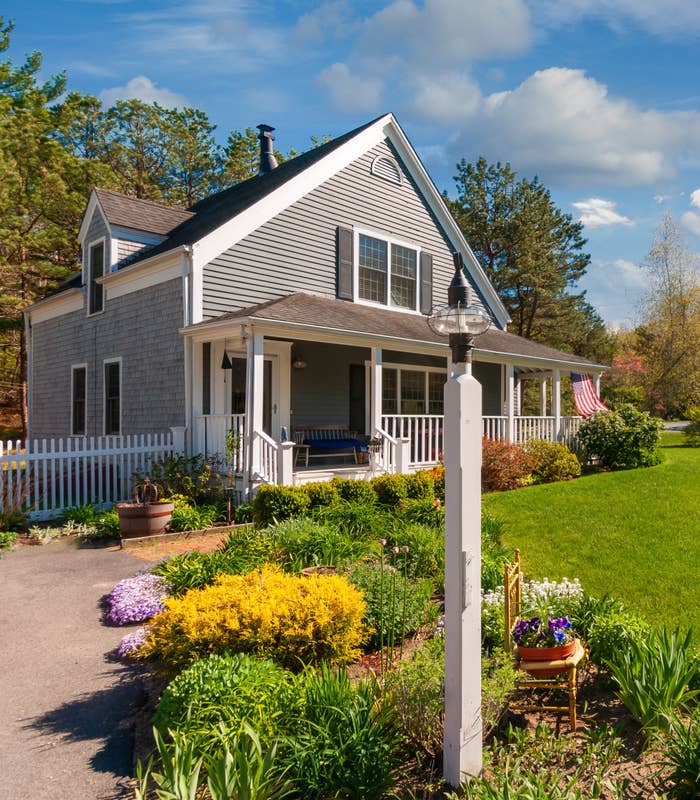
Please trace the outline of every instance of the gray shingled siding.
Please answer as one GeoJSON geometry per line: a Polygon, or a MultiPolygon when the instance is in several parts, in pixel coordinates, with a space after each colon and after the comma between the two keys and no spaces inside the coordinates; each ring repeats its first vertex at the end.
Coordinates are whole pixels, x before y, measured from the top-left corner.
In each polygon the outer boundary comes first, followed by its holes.
{"type": "Polygon", "coordinates": [[[64,437],[70,433],[71,365],[87,363],[87,435],[103,435],[103,360],[122,357],[122,434],[133,434],[167,431],[171,425],[184,425],[185,413],[183,340],[178,331],[182,324],[182,291],[180,278],[150,288],[107,301],[105,313],[89,317],[81,310],[37,324],[33,327],[33,405],[30,425],[32,437],[64,437]]]}
{"type": "Polygon", "coordinates": [[[291,427],[312,426],[316,424],[333,425],[346,429],[349,424],[349,380],[351,364],[362,364],[371,357],[370,349],[353,347],[342,347],[320,343],[300,342],[294,348],[308,365],[304,370],[291,369],[291,427]]]}
{"type": "Polygon", "coordinates": [[[110,256],[110,238],[109,231],[98,208],[95,208],[92,219],[89,226],[83,243],[84,259],[85,266],[87,266],[87,254],[92,243],[105,236],[105,266],[107,267],[110,256]]]}
{"type": "Polygon", "coordinates": [[[204,317],[208,319],[233,310],[284,296],[296,291],[305,291],[329,297],[336,297],[336,229],[338,225],[366,227],[416,244],[433,255],[434,303],[446,302],[446,291],[453,274],[451,246],[413,181],[409,178],[398,156],[386,140],[375,147],[208,264],[204,270],[204,317]],[[370,173],[371,163],[379,154],[395,157],[403,170],[403,182],[396,185],[370,173]]]}
{"type": "Polygon", "coordinates": [[[118,262],[133,255],[134,253],[138,252],[148,246],[140,242],[137,242],[120,239],[117,242],[117,254],[118,262]]]}

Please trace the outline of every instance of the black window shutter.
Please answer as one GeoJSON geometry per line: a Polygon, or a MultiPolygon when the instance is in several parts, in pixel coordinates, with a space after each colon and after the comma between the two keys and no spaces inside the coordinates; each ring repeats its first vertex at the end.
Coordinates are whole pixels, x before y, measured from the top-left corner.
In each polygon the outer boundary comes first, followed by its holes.
{"type": "Polygon", "coordinates": [[[353,285],[353,232],[351,228],[338,226],[337,231],[337,296],[339,299],[354,300],[353,285]]]}
{"type": "Polygon", "coordinates": [[[421,252],[420,257],[420,266],[421,270],[420,281],[420,310],[422,314],[430,315],[432,308],[432,267],[433,259],[431,253],[421,252]]]}

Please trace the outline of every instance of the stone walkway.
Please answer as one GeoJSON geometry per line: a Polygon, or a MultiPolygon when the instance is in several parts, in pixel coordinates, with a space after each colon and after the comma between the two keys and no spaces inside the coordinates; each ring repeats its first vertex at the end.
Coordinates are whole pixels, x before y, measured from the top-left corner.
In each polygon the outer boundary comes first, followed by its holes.
{"type": "Polygon", "coordinates": [[[0,555],[0,797],[10,800],[101,800],[132,796],[119,785],[131,775],[133,742],[131,719],[142,698],[140,682],[131,670],[112,660],[111,654],[126,631],[103,625],[100,601],[118,580],[142,570],[145,563],[116,548],[81,548],[73,541],[62,539],[43,546],[15,546],[14,551],[0,555]]]}

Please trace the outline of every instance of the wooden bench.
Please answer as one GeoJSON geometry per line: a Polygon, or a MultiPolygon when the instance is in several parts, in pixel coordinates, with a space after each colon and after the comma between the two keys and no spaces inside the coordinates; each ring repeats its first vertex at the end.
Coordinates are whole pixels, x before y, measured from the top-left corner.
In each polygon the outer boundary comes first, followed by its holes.
{"type": "Polygon", "coordinates": [[[293,439],[295,446],[294,463],[297,464],[300,454],[303,454],[306,467],[310,458],[324,458],[341,455],[353,457],[354,463],[358,463],[357,451],[367,451],[367,446],[357,438],[357,432],[333,426],[296,427],[293,432],[293,439]]]}

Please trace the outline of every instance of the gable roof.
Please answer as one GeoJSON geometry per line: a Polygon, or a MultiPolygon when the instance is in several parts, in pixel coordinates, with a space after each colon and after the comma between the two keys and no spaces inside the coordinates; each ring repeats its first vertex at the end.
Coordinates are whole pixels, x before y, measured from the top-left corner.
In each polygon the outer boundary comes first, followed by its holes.
{"type": "MultiPolygon", "coordinates": [[[[241,309],[189,327],[185,331],[191,333],[240,321],[278,324],[289,331],[314,329],[381,339],[389,343],[393,340],[422,344],[447,346],[447,339],[433,332],[423,315],[386,310],[382,308],[299,292],[254,306],[241,309]]],[[[608,367],[589,360],[493,327],[475,338],[475,353],[503,357],[523,358],[527,361],[552,362],[550,367],[555,369],[557,365],[598,372],[608,367]]]]}
{"type": "Polygon", "coordinates": [[[190,207],[188,219],[182,222],[177,228],[170,231],[167,239],[134,258],[131,263],[151,257],[183,245],[192,245],[217,229],[224,223],[267,196],[378,121],[379,117],[347,133],[280,164],[268,173],[259,174],[207,197],[199,201],[190,207]]]}
{"type": "Polygon", "coordinates": [[[94,192],[104,213],[106,219],[110,226],[119,226],[161,235],[167,235],[175,228],[194,216],[194,212],[171,208],[149,200],[141,199],[104,189],[95,188],[94,192]]]}

